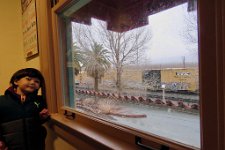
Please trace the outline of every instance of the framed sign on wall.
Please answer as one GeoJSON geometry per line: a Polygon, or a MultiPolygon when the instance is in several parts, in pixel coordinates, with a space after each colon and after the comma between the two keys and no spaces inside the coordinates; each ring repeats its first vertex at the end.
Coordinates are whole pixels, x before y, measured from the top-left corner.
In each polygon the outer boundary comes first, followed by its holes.
{"type": "Polygon", "coordinates": [[[28,59],[32,57],[37,55],[38,53],[38,38],[37,21],[36,5],[36,1],[34,0],[21,0],[22,12],[22,22],[23,40],[23,45],[25,58],[28,59]]]}

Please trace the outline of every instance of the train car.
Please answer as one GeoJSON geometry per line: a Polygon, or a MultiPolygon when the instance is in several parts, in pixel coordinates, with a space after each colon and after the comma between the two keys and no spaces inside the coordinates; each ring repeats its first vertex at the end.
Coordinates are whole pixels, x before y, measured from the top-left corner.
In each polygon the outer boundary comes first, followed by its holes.
{"type": "Polygon", "coordinates": [[[198,92],[199,88],[198,82],[199,84],[198,73],[198,69],[196,68],[165,68],[167,69],[155,70],[145,70],[143,73],[143,83],[147,84],[149,90],[160,90],[162,89],[162,85],[164,85],[166,90],[169,91],[181,91],[194,92],[198,92]]]}

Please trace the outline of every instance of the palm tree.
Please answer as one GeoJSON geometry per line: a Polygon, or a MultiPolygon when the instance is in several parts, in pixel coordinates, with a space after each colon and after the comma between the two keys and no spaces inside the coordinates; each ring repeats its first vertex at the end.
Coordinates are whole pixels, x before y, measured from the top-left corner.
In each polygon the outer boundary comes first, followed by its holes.
{"type": "Polygon", "coordinates": [[[102,45],[95,42],[94,43],[91,47],[91,49],[88,49],[84,51],[84,56],[85,60],[83,63],[84,68],[85,66],[85,71],[86,71],[88,75],[94,78],[94,88],[97,92],[98,90],[98,84],[99,80],[103,77],[106,70],[110,68],[110,63],[107,56],[108,52],[106,49],[104,49],[102,45]]]}
{"type": "MultiPolygon", "coordinates": [[[[78,75],[80,73],[82,65],[81,67],[81,62],[82,64],[84,57],[83,59],[83,55],[82,52],[81,52],[79,47],[75,45],[71,48],[73,49],[67,53],[69,54],[67,55],[72,55],[72,59],[71,62],[72,60],[72,67],[74,68],[75,74],[76,75],[78,75]]],[[[71,57],[71,56],[68,56],[70,57],[71,57]]]]}

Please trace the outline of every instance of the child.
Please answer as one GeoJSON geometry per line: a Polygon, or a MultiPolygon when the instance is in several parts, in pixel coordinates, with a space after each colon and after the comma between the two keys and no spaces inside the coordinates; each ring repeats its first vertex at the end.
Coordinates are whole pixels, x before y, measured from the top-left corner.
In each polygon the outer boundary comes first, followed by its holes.
{"type": "Polygon", "coordinates": [[[20,70],[13,74],[10,81],[11,86],[6,90],[4,95],[0,97],[0,150],[44,150],[45,144],[45,138],[47,134],[46,129],[41,125],[49,118],[49,114],[47,109],[45,100],[43,96],[39,96],[38,93],[39,88],[43,89],[42,90],[42,95],[44,95],[45,88],[45,84],[44,79],[41,73],[37,70],[33,68],[26,68],[20,70]]]}

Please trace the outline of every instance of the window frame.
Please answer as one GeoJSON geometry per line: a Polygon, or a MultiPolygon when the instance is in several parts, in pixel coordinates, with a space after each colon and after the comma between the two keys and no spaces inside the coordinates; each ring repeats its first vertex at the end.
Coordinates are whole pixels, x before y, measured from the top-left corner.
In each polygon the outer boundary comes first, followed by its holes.
{"type": "MultiPolygon", "coordinates": [[[[213,1],[209,0],[198,0],[199,36],[199,68],[200,90],[200,115],[201,149],[220,149],[224,149],[225,133],[224,127],[225,123],[224,116],[225,118],[225,105],[224,101],[225,85],[225,72],[224,74],[225,66],[225,29],[225,2],[222,0],[217,0],[213,1]]],[[[91,118],[78,112],[66,108],[62,108],[62,100],[63,96],[61,91],[62,87],[60,80],[62,78],[60,75],[60,53],[58,44],[59,42],[59,34],[58,30],[62,24],[58,26],[59,20],[56,14],[62,10],[71,0],[60,0],[52,9],[48,1],[37,0],[38,26],[40,54],[41,71],[42,71],[46,79],[46,85],[48,105],[51,112],[63,116],[65,110],[75,113],[78,119],[71,122],[81,122],[84,126],[90,121],[97,126],[89,129],[92,130],[97,130],[97,127],[104,127],[104,129],[109,129],[106,134],[113,135],[115,131],[124,138],[126,134],[132,136],[130,138],[133,143],[133,136],[137,135],[147,139],[147,140],[162,144],[168,145],[173,149],[193,149],[190,147],[186,147],[185,145],[167,140],[156,136],[150,136],[116,126],[112,126],[101,120],[91,118]],[[44,25],[47,21],[48,26],[44,25]]],[[[55,117],[53,115],[53,121],[55,126],[61,127],[65,132],[70,134],[66,127],[67,125],[55,117]]],[[[68,129],[75,131],[77,127],[72,127],[68,129]]],[[[64,138],[73,144],[73,141],[68,140],[67,136],[64,138]]],[[[112,142],[114,140],[109,138],[112,142]]],[[[57,134],[57,130],[55,130],[57,134]]]]}

